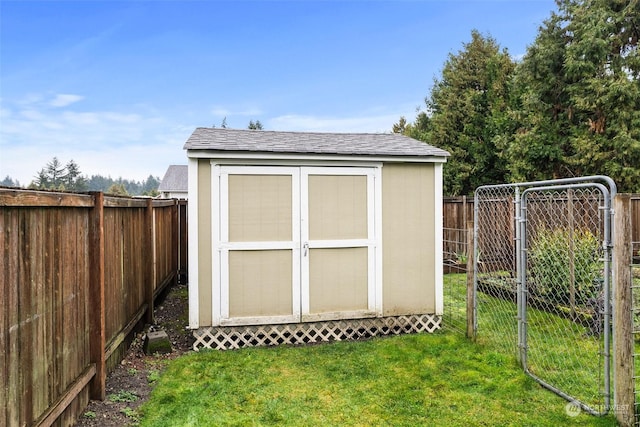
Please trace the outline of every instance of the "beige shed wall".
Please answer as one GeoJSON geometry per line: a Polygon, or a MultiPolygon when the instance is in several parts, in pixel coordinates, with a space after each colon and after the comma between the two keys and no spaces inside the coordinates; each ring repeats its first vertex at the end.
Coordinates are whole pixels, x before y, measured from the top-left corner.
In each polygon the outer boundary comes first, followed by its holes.
{"type": "Polygon", "coordinates": [[[211,251],[212,245],[212,234],[211,197],[212,193],[211,186],[211,167],[209,159],[199,159],[198,164],[198,236],[198,289],[199,309],[198,316],[200,326],[210,326],[212,322],[212,255],[211,251]]]}
{"type": "Polygon", "coordinates": [[[434,250],[436,243],[434,204],[435,200],[434,180],[435,176],[433,164],[385,164],[382,169],[382,209],[383,227],[382,236],[383,258],[383,315],[397,315],[427,313],[436,313],[435,298],[436,271],[434,250]]]}
{"type": "MultiPolygon", "coordinates": [[[[435,293],[436,279],[435,253],[436,223],[434,204],[436,200],[434,165],[429,163],[411,164],[385,163],[382,169],[382,265],[382,278],[383,316],[436,313],[435,293]]],[[[198,166],[198,276],[199,308],[198,315],[200,327],[210,326],[212,322],[212,253],[211,170],[210,159],[198,159],[198,166]]],[[[344,296],[345,305],[339,309],[360,309],[364,306],[362,290],[358,290],[353,294],[344,296]]],[[[311,310],[321,312],[330,308],[335,309],[330,302],[317,299],[311,310]]],[[[237,315],[241,315],[249,308],[238,302],[237,296],[232,296],[232,310],[237,315]]],[[[340,280],[346,279],[352,273],[344,266],[328,273],[340,276],[340,280]]],[[[321,275],[327,274],[322,267],[314,271],[311,278],[313,283],[325,282],[321,275]]],[[[355,236],[361,233],[359,227],[350,228],[355,236]]],[[[279,305],[275,312],[285,312],[284,305],[279,305]]],[[[324,235],[322,229],[313,230],[313,234],[324,235]]],[[[362,201],[358,200],[355,204],[359,213],[362,201]]],[[[310,291],[315,294],[319,288],[312,285],[310,291]]],[[[362,185],[356,180],[356,187],[362,185]]],[[[359,276],[357,282],[365,279],[359,276]]],[[[335,255],[326,250],[327,255],[335,255]]]]}

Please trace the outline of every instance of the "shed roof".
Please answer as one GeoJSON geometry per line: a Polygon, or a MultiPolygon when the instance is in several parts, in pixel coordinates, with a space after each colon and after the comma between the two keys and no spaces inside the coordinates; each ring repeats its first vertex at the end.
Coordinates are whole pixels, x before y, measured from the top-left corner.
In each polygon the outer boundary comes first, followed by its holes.
{"type": "Polygon", "coordinates": [[[176,191],[188,191],[188,165],[170,165],[167,170],[157,190],[163,192],[176,191]]]}
{"type": "Polygon", "coordinates": [[[303,153],[308,154],[317,154],[418,157],[446,157],[450,154],[443,150],[400,134],[390,133],[338,133],[292,132],[230,129],[218,128],[196,128],[185,144],[184,149],[191,150],[207,150],[233,152],[303,153]]]}

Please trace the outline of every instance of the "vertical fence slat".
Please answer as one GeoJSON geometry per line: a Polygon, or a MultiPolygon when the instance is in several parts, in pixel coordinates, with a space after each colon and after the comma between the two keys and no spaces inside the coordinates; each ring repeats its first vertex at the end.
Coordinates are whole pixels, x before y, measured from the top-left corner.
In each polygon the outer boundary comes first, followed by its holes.
{"type": "MultiPolygon", "coordinates": [[[[48,346],[47,333],[48,326],[52,323],[52,311],[47,310],[48,302],[44,297],[47,292],[46,279],[46,273],[39,262],[36,268],[38,273],[32,282],[35,296],[33,305],[34,313],[33,323],[34,325],[34,331],[33,364],[32,369],[35,383],[39,384],[38,389],[34,392],[33,399],[32,419],[48,407],[49,399],[49,367],[50,361],[48,357],[47,346],[48,346]]],[[[38,243],[32,249],[32,255],[33,259],[40,259],[44,258],[45,247],[42,243],[45,235],[44,227],[41,220],[34,221],[33,226],[35,238],[38,243]]]]}
{"type": "Polygon", "coordinates": [[[32,284],[37,283],[38,278],[35,269],[38,260],[32,250],[41,244],[37,239],[37,233],[36,229],[38,222],[37,216],[30,212],[32,215],[25,215],[25,221],[24,252],[19,260],[21,281],[32,286],[19,287],[17,303],[17,325],[19,333],[18,337],[17,360],[19,367],[19,396],[21,400],[19,422],[29,424],[33,421],[31,414],[33,390],[31,386],[33,365],[32,350],[33,323],[31,321],[32,312],[31,303],[34,290],[32,284]]]}
{"type": "Polygon", "coordinates": [[[143,236],[143,252],[145,261],[143,263],[142,269],[144,272],[143,278],[144,288],[144,299],[147,304],[146,322],[150,324],[154,324],[154,290],[155,286],[154,279],[154,270],[153,248],[154,244],[153,239],[153,208],[152,199],[147,199],[147,203],[144,220],[143,222],[144,226],[142,230],[143,236]]]}
{"type": "Polygon", "coordinates": [[[8,404],[4,405],[4,412],[0,421],[4,420],[6,426],[19,424],[18,420],[20,409],[18,374],[19,368],[18,348],[19,336],[19,325],[17,309],[17,303],[20,279],[19,272],[19,256],[21,245],[21,226],[22,216],[20,211],[16,209],[8,209],[3,211],[4,231],[3,235],[5,248],[16,248],[16,251],[7,251],[3,259],[5,269],[3,275],[3,288],[1,288],[3,305],[2,315],[3,339],[0,338],[0,362],[1,378],[0,388],[4,389],[0,393],[8,404]]]}
{"type": "Polygon", "coordinates": [[[91,267],[89,276],[90,288],[89,294],[90,320],[90,361],[96,366],[96,373],[90,384],[90,396],[94,399],[103,400],[106,396],[106,369],[105,350],[106,336],[105,313],[105,275],[104,222],[104,195],[100,193],[93,193],[94,205],[90,217],[89,263],[91,267]]]}
{"type": "Polygon", "coordinates": [[[179,201],[179,246],[180,248],[178,266],[180,273],[180,279],[181,283],[186,283],[188,251],[188,244],[187,235],[188,225],[187,221],[188,217],[187,212],[188,206],[186,201],[179,201]]]}
{"type": "Polygon", "coordinates": [[[180,208],[177,199],[172,207],[172,218],[171,216],[172,231],[171,246],[172,258],[170,266],[173,270],[175,277],[173,281],[173,285],[174,284],[178,283],[178,270],[180,269],[179,258],[180,247],[179,240],[179,210],[180,208]]]}
{"type": "Polygon", "coordinates": [[[616,196],[614,202],[615,222],[613,275],[614,279],[614,354],[614,389],[615,415],[621,426],[632,426],[635,421],[635,417],[633,349],[634,342],[633,335],[632,306],[631,249],[631,219],[630,196],[621,194],[616,196]]]}
{"type": "MultiPolygon", "coordinates": [[[[9,331],[8,316],[0,316],[0,402],[8,402],[7,388],[8,384],[8,360],[7,356],[8,348],[8,339],[9,331]]],[[[7,303],[7,299],[11,290],[11,282],[10,275],[13,271],[10,267],[14,256],[9,252],[5,250],[4,255],[0,261],[1,268],[0,271],[0,306],[5,307],[7,303]]],[[[4,249],[8,247],[8,236],[11,236],[10,230],[11,226],[9,213],[5,211],[0,211],[0,243],[4,249]]],[[[7,414],[6,408],[0,416],[0,424],[4,425],[8,425],[7,414]]]]}

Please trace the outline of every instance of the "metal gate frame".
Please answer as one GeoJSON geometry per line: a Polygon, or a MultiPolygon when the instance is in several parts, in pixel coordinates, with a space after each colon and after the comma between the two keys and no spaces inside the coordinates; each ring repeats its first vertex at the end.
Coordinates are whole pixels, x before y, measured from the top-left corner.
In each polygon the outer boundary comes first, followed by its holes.
{"type": "Polygon", "coordinates": [[[515,244],[516,283],[517,331],[517,355],[524,372],[544,387],[594,415],[604,415],[609,412],[611,405],[611,359],[610,355],[611,311],[610,295],[613,233],[613,213],[612,204],[617,191],[616,183],[609,177],[599,175],[564,179],[481,186],[476,189],[474,199],[474,231],[473,302],[474,334],[478,329],[478,266],[480,256],[478,242],[480,194],[485,191],[505,189],[513,189],[515,244]],[[527,297],[528,293],[527,280],[527,196],[534,191],[552,191],[583,188],[597,188],[603,196],[605,204],[603,248],[605,254],[604,259],[604,335],[604,405],[602,410],[595,409],[548,383],[530,371],[527,361],[527,297]]]}

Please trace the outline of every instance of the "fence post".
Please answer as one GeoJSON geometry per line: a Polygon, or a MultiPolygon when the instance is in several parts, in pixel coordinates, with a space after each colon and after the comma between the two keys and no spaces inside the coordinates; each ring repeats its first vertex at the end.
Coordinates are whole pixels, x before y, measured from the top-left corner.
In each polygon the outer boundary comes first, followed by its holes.
{"type": "Polygon", "coordinates": [[[179,207],[178,200],[174,199],[174,204],[172,208],[172,215],[171,219],[172,227],[172,260],[173,264],[172,267],[174,271],[174,275],[173,285],[176,285],[179,281],[179,269],[180,271],[179,252],[179,207]]]}
{"type": "Polygon", "coordinates": [[[104,400],[106,396],[106,363],[105,346],[106,342],[105,321],[105,288],[104,235],[104,194],[100,192],[91,192],[94,199],[94,206],[89,215],[89,271],[90,287],[89,294],[90,326],[90,361],[95,364],[96,372],[90,384],[90,398],[98,400],[104,400]]]}
{"type": "Polygon", "coordinates": [[[188,234],[187,233],[188,227],[187,220],[188,216],[187,215],[188,203],[185,199],[179,202],[179,222],[180,226],[179,233],[180,250],[179,255],[179,270],[181,275],[180,280],[184,285],[188,281],[187,274],[187,265],[188,255],[187,251],[188,245],[187,238],[188,234]]]}
{"type": "Polygon", "coordinates": [[[613,264],[614,344],[614,410],[617,421],[623,426],[634,426],[635,418],[634,373],[633,347],[632,289],[630,265],[631,261],[631,224],[630,195],[624,194],[618,194],[614,200],[614,235],[613,264]]]}
{"type": "Polygon", "coordinates": [[[154,243],[154,219],[153,202],[151,198],[146,199],[147,204],[145,212],[144,241],[144,256],[146,259],[143,264],[145,269],[145,298],[147,305],[147,311],[145,321],[149,324],[154,324],[154,294],[155,282],[154,278],[155,268],[155,253],[153,245],[154,243]]]}
{"type": "Polygon", "coordinates": [[[468,338],[475,339],[475,315],[474,292],[474,256],[475,258],[474,249],[474,222],[469,220],[466,224],[467,238],[467,263],[466,267],[467,275],[467,299],[466,297],[467,304],[466,308],[467,320],[467,330],[466,334],[468,338]]]}

